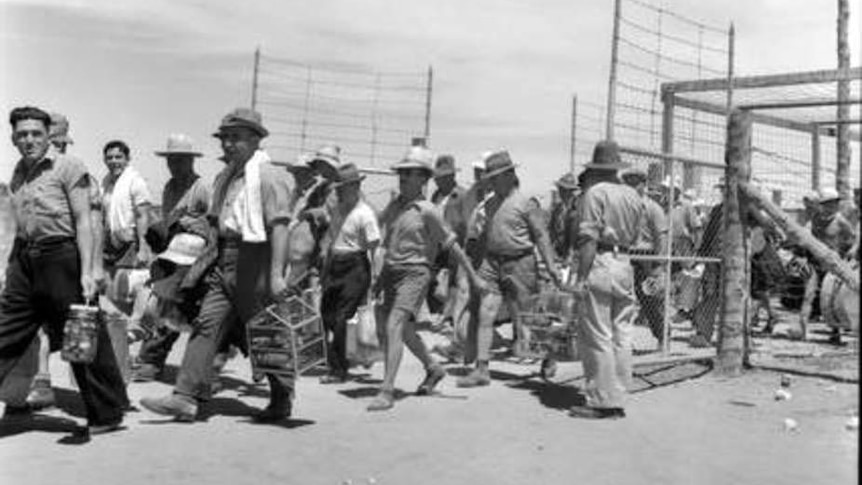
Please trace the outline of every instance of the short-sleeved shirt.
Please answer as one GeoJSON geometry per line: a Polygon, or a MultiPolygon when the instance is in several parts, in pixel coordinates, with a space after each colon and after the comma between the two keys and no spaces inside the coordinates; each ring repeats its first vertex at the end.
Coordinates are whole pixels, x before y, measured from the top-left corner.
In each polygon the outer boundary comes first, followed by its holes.
{"type": "Polygon", "coordinates": [[[635,246],[638,249],[652,252],[658,254],[666,251],[666,244],[662,244],[666,241],[668,230],[668,222],[667,217],[662,207],[654,200],[646,196],[643,197],[645,213],[645,223],[641,225],[638,241],[635,246]]]}
{"type": "Polygon", "coordinates": [[[530,222],[531,217],[541,220],[539,210],[531,200],[515,189],[504,198],[494,195],[484,203],[484,208],[486,220],[485,225],[486,240],[485,242],[488,253],[497,256],[516,256],[533,250],[534,244],[532,233],[533,229],[530,222]]]}
{"type": "Polygon", "coordinates": [[[455,233],[457,235],[459,244],[463,244],[466,238],[467,230],[467,226],[470,214],[465,208],[467,191],[463,188],[456,185],[448,194],[444,195],[438,190],[432,196],[432,202],[442,209],[444,220],[455,233]]]}
{"type": "Polygon", "coordinates": [[[165,185],[162,196],[162,217],[166,228],[186,217],[199,218],[205,216],[209,208],[211,194],[209,187],[196,175],[187,181],[182,181],[172,177],[165,185]]]}
{"type": "Polygon", "coordinates": [[[384,227],[386,235],[384,240],[385,256],[385,264],[395,266],[413,264],[430,266],[436,261],[437,255],[441,249],[446,249],[456,242],[456,236],[447,226],[439,210],[431,203],[422,199],[406,201],[399,195],[387,205],[380,217],[380,225],[384,227]]]}
{"type": "Polygon", "coordinates": [[[368,251],[372,242],[380,241],[381,237],[376,215],[369,205],[360,200],[345,216],[338,207],[333,211],[332,218],[329,228],[332,254],[344,254],[368,251]]]}
{"type": "Polygon", "coordinates": [[[106,229],[111,233],[112,237],[120,241],[131,242],[136,240],[137,234],[135,225],[136,219],[133,209],[146,205],[152,205],[152,198],[145,180],[135,171],[129,174],[133,176],[129,186],[129,195],[131,202],[125,210],[130,212],[123,217],[128,223],[128,227],[111,227],[111,199],[116,183],[120,179],[113,177],[109,174],[104,177],[102,183],[102,188],[103,208],[106,215],[106,229]]]}
{"type": "Polygon", "coordinates": [[[18,237],[31,242],[39,241],[49,237],[76,237],[76,227],[70,203],[73,194],[81,190],[89,198],[89,179],[84,163],[73,157],[52,151],[33,165],[28,165],[22,159],[17,163],[11,180],[10,187],[18,237]]]}
{"type": "Polygon", "coordinates": [[[583,196],[583,200],[580,206],[579,240],[590,239],[602,244],[631,247],[636,243],[645,217],[645,209],[643,197],[636,191],[627,185],[605,182],[601,182],[589,188],[583,196]]]}
{"type": "MultiPolygon", "coordinates": [[[[260,168],[261,198],[264,222],[267,231],[271,230],[274,225],[281,223],[288,224],[291,219],[291,182],[288,172],[284,168],[268,163],[262,163],[260,168]]],[[[235,200],[244,186],[245,182],[244,171],[241,171],[234,179],[229,182],[221,207],[213,207],[212,210],[218,210],[218,227],[220,235],[235,237],[241,236],[226,227],[225,223],[235,200]]],[[[214,186],[218,187],[223,182],[224,178],[230,176],[230,167],[226,167],[223,171],[218,174],[214,186]]]]}

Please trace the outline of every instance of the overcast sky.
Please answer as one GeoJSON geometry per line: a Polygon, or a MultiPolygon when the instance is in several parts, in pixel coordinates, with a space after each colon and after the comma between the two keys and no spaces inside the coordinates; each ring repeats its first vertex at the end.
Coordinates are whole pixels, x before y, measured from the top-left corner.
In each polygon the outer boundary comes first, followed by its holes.
{"type": "MultiPolygon", "coordinates": [[[[226,1],[222,0],[0,0],[0,76],[0,105],[5,115],[14,105],[33,104],[66,114],[71,121],[72,153],[84,159],[95,174],[103,175],[100,148],[109,139],[122,138],[133,147],[133,163],[142,171],[157,194],[168,175],[163,162],[151,153],[162,146],[168,133],[188,132],[208,156],[197,165],[203,175],[210,176],[219,168],[217,141],[209,136],[224,113],[236,106],[249,104],[253,50],[259,44],[267,55],[307,62],[344,62],[380,70],[421,71],[433,64],[435,73],[432,141],[433,149],[453,153],[463,165],[485,150],[505,145],[523,166],[521,177],[528,192],[544,191],[568,168],[570,98],[604,102],[610,51],[613,1],[407,0],[226,1]]],[[[836,67],[835,0],[668,0],[662,4],[680,14],[720,26],[736,23],[736,72],[741,75],[832,68],[836,67]]],[[[860,65],[859,1],[851,1],[851,64],[860,65]]],[[[0,179],[8,180],[18,152],[7,142],[1,148],[0,179]]]]}

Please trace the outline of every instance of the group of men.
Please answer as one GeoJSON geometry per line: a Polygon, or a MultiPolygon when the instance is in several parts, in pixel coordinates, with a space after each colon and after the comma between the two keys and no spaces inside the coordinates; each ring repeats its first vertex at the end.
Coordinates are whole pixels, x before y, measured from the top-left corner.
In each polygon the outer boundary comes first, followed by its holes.
{"type": "MultiPolygon", "coordinates": [[[[454,328],[464,359],[473,369],[455,383],[460,387],[481,387],[491,383],[490,361],[495,321],[504,302],[513,318],[515,353],[527,338],[517,318],[544,283],[577,295],[580,318],[578,344],[586,375],[586,404],[571,407],[572,416],[599,419],[624,417],[624,396],[631,374],[630,328],[637,313],[636,271],[629,257],[639,251],[648,232],[651,249],[664,247],[662,225],[652,217],[641,187],[645,175],[623,163],[614,142],[600,142],[577,182],[570,176],[558,182],[566,206],[552,215],[550,229],[538,205],[520,190],[516,164],[506,149],[487,152],[473,166],[476,183],[469,190],[457,186],[455,158],[435,155],[425,146],[412,146],[392,168],[398,177],[398,194],[378,213],[363,200],[361,186],[364,176],[355,164],[343,160],[337,146],[325,146],[293,163],[274,163],[260,144],[268,133],[258,112],[240,107],[225,115],[213,136],[220,141],[224,166],[210,187],[194,172],[193,163],[200,154],[186,135],[170,135],[163,156],[172,175],[163,192],[161,214],[156,214],[143,177],[129,165],[130,149],[122,140],[107,143],[102,153],[109,173],[98,188],[79,160],[62,152],[69,137],[44,110],[28,106],[11,111],[12,139],[21,155],[10,185],[17,227],[6,286],[0,299],[0,385],[44,326],[52,351],[59,347],[69,304],[95,301],[99,292],[119,293],[121,277],[146,264],[150,268],[143,306],[163,324],[150,330],[135,361],[134,380],[156,378],[183,325],[192,327],[172,393],[140,400],[145,409],[183,421],[193,421],[212,394],[215,377],[231,345],[246,353],[245,324],[268,304],[320,286],[320,313],[328,338],[328,371],[321,384],[350,381],[346,324],[362,304],[375,300],[377,335],[384,352],[384,376],[378,393],[367,410],[383,411],[394,407],[396,378],[405,345],[424,366],[426,374],[415,395],[431,395],[446,373],[417,332],[417,318],[438,272],[446,269],[450,297],[441,313],[454,328]],[[564,282],[560,261],[571,260],[574,278],[564,282]],[[424,195],[432,178],[438,186],[429,201],[424,195]],[[571,193],[580,190],[577,206],[571,193]]],[[[119,430],[129,404],[125,385],[104,327],[100,326],[96,360],[72,365],[87,411],[90,434],[119,430]]],[[[268,374],[270,403],[254,416],[260,421],[277,421],[291,417],[295,396],[294,375],[268,374]]]]}

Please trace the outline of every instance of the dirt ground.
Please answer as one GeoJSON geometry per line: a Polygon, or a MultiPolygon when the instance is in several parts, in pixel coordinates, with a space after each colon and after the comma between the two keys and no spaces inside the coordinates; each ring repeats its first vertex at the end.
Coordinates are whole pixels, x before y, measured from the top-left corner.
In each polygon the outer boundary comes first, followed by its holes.
{"type": "MultiPolygon", "coordinates": [[[[30,417],[7,418],[0,426],[0,484],[240,484],[244,483],[315,484],[592,484],[858,484],[858,431],[845,428],[849,417],[859,412],[859,386],[827,379],[791,376],[791,400],[775,401],[781,373],[755,369],[738,378],[718,378],[712,373],[666,386],[661,383],[704,373],[708,368],[694,363],[657,373],[645,367],[638,371],[653,382],[638,378],[623,420],[595,422],[569,418],[565,410],[580,399],[581,371],[578,363],[562,363],[555,383],[546,383],[537,376],[538,366],[501,361],[492,362],[494,382],[487,388],[467,390],[454,386],[459,367],[451,365],[437,397],[416,397],[411,394],[423,376],[420,364],[410,356],[406,357],[397,382],[404,393],[391,412],[369,413],[365,409],[382,374],[382,364],[358,371],[360,379],[343,385],[321,386],[312,375],[299,380],[293,420],[275,426],[251,423],[249,414],[266,403],[265,388],[252,385],[247,359],[232,359],[223,378],[226,388],[208,405],[205,422],[185,424],[171,422],[143,410],[128,414],[125,431],[94,437],[87,445],[62,445],[74,423],[83,423],[79,401],[69,388],[68,368],[56,355],[52,362],[55,385],[61,386],[61,408],[30,417]],[[795,430],[785,429],[786,418],[797,422],[795,430]]],[[[169,393],[167,383],[132,384],[128,390],[135,403],[143,396],[169,393]]],[[[178,345],[168,362],[178,363],[183,345],[178,345]]]]}

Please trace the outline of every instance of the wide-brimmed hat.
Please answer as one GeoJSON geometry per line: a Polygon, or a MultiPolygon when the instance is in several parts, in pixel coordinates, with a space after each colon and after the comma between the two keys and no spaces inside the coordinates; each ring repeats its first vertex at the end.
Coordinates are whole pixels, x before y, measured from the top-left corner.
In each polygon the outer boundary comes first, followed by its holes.
{"type": "Polygon", "coordinates": [[[840,200],[840,195],[836,189],[829,187],[825,188],[819,189],[819,201],[822,205],[822,203],[831,202],[836,200],[840,200]]]}
{"type": "Polygon", "coordinates": [[[217,132],[213,133],[213,137],[221,138],[223,130],[232,127],[244,127],[250,129],[262,138],[268,136],[269,132],[262,124],[262,118],[261,114],[254,110],[249,108],[241,108],[235,109],[223,117],[217,132]]]}
{"type": "Polygon", "coordinates": [[[203,154],[193,149],[193,141],[188,135],[182,134],[170,134],[166,143],[166,149],[162,151],[155,151],[155,155],[165,157],[172,155],[190,155],[194,157],[199,157],[203,154]]]}
{"type": "Polygon", "coordinates": [[[812,190],[807,192],[803,195],[802,200],[815,203],[819,203],[820,201],[820,193],[817,191],[812,190]]]}
{"type": "Polygon", "coordinates": [[[342,150],[339,146],[332,144],[327,144],[321,146],[312,153],[308,154],[306,158],[308,166],[314,169],[318,169],[322,172],[327,172],[330,176],[335,177],[341,164],[340,155],[342,150]]]}
{"type": "Polygon", "coordinates": [[[428,148],[421,146],[412,146],[405,155],[399,162],[392,166],[392,170],[397,171],[412,169],[419,169],[427,172],[429,176],[433,176],[434,172],[432,165],[434,159],[433,154],[428,148]]]}
{"type": "Polygon", "coordinates": [[[513,162],[509,153],[505,150],[498,150],[500,151],[491,152],[484,158],[485,166],[485,172],[482,177],[484,179],[489,179],[505,172],[513,170],[518,166],[513,162]]]}
{"type": "Polygon", "coordinates": [[[559,189],[568,190],[575,190],[579,187],[576,179],[573,173],[566,173],[557,180],[555,184],[559,189]]]}
{"type": "Polygon", "coordinates": [[[191,265],[204,252],[206,244],[206,239],[196,234],[184,233],[179,233],[172,238],[166,250],[156,257],[163,260],[170,261],[178,265],[191,265]]]}
{"type": "Polygon", "coordinates": [[[73,144],[72,138],[68,135],[69,127],[68,119],[63,115],[59,113],[51,113],[50,116],[51,122],[49,128],[49,136],[50,140],[69,144],[73,144]]]}
{"type": "Polygon", "coordinates": [[[361,174],[357,166],[353,163],[346,163],[338,167],[337,177],[331,187],[337,187],[354,183],[360,183],[366,176],[361,174]]]}
{"type": "Polygon", "coordinates": [[[448,154],[444,155],[440,155],[437,159],[435,163],[434,177],[443,177],[449,175],[454,175],[458,171],[455,165],[455,160],[453,156],[448,154]]]}
{"type": "Polygon", "coordinates": [[[601,141],[596,144],[594,148],[591,162],[584,166],[585,170],[604,170],[615,171],[629,167],[631,165],[622,161],[619,152],[619,147],[614,141],[601,141]]]}
{"type": "Polygon", "coordinates": [[[632,166],[627,168],[620,170],[617,175],[619,179],[624,181],[630,178],[636,178],[642,181],[646,181],[648,177],[647,171],[640,167],[632,166]]]}

